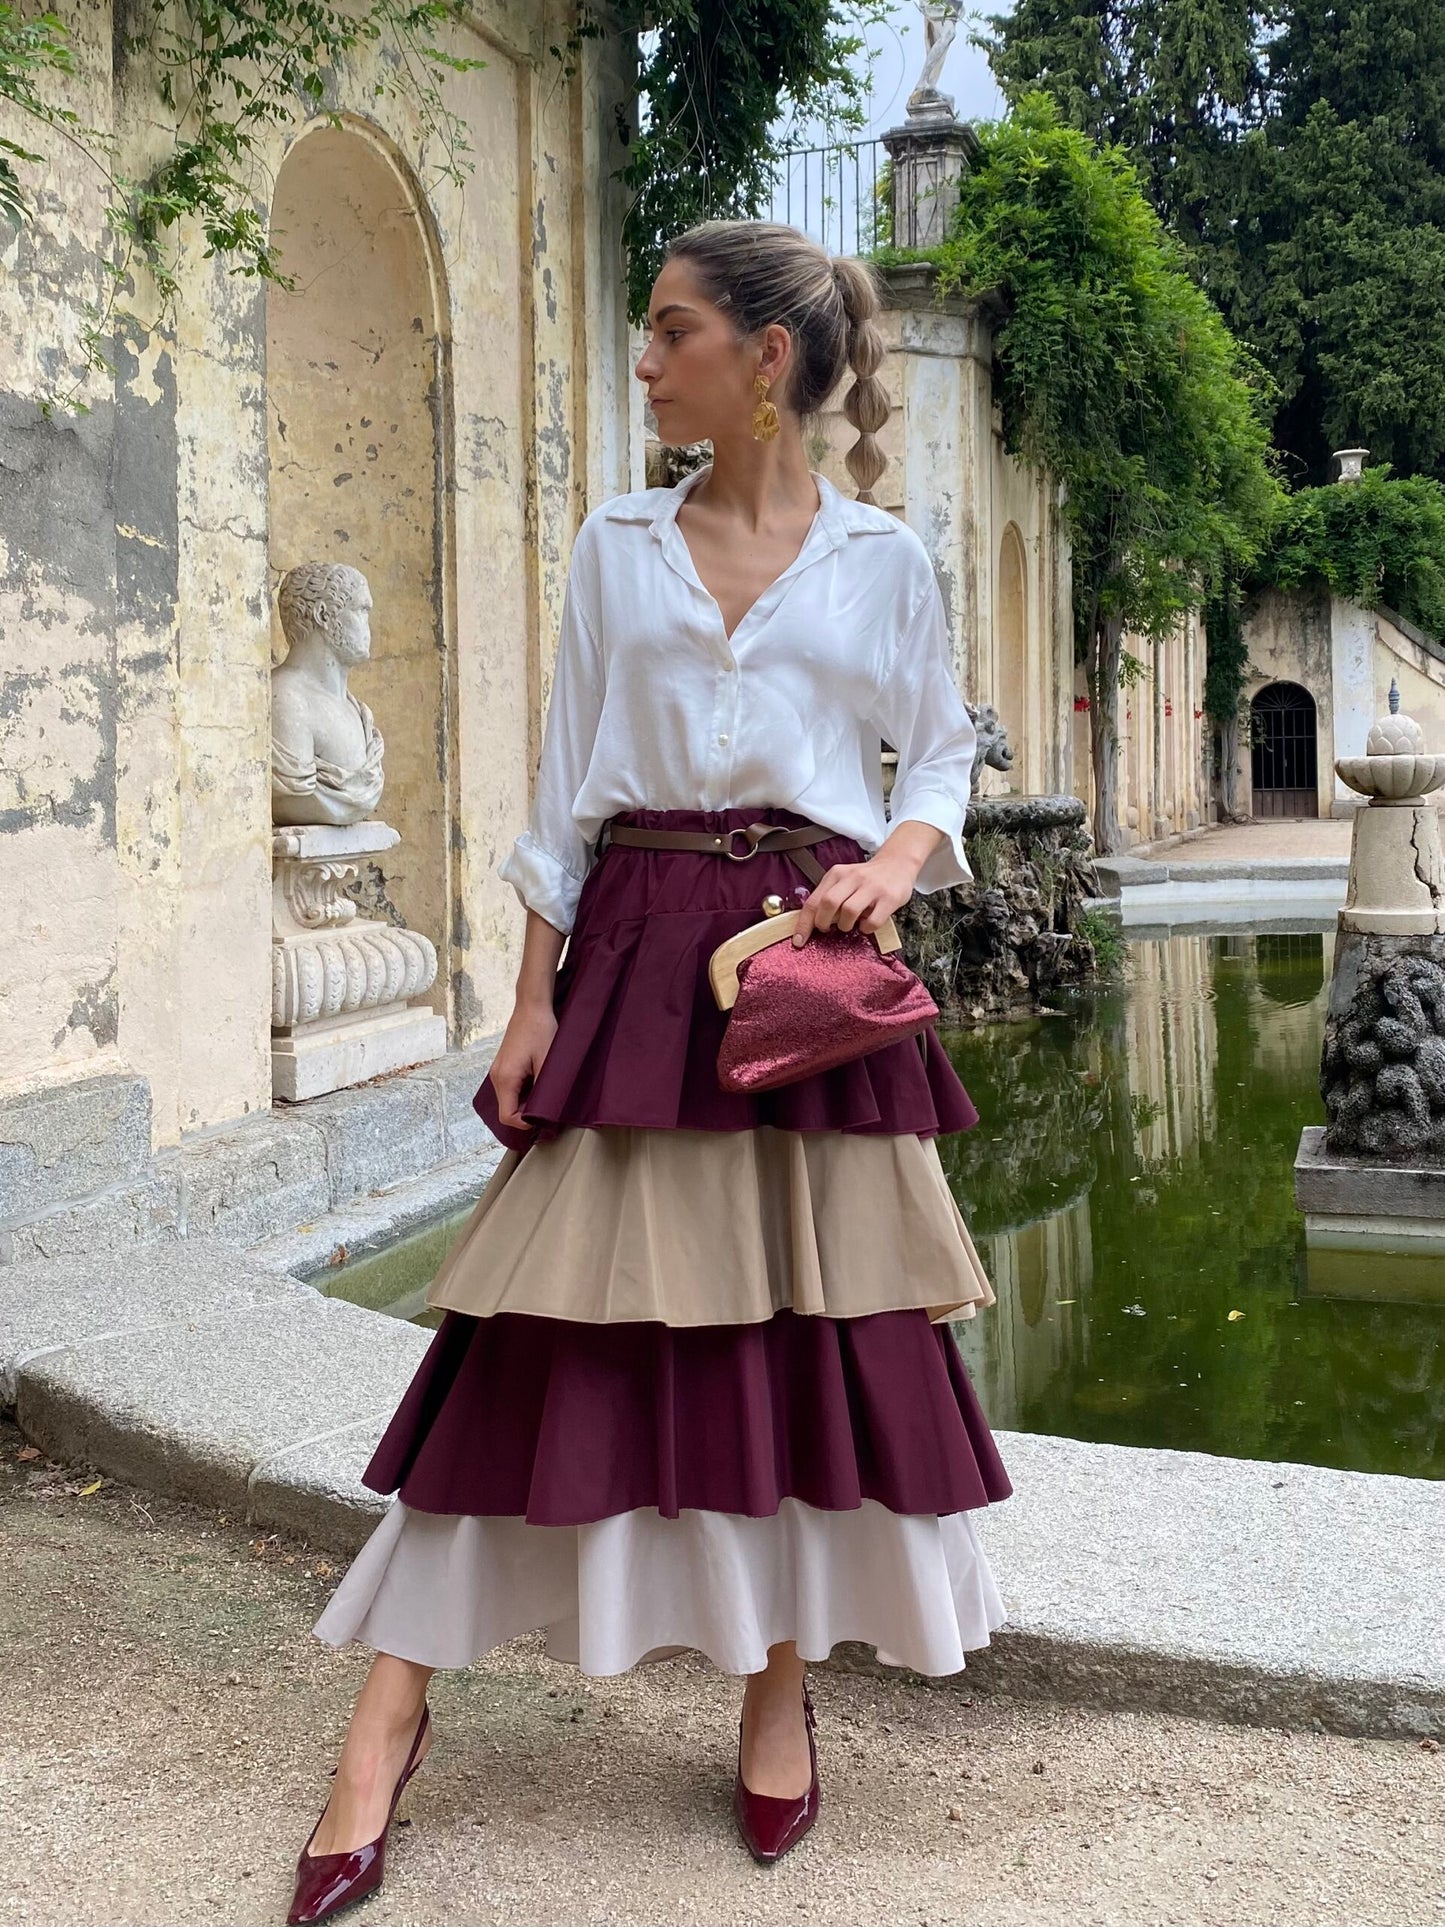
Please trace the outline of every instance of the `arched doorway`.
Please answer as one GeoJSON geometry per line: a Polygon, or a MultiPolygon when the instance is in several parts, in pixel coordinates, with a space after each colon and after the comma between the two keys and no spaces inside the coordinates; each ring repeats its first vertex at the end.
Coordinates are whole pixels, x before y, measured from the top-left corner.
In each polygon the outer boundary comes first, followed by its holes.
{"type": "Polygon", "coordinates": [[[1015,523],[1007,524],[1000,543],[995,630],[995,692],[993,697],[1000,719],[1008,730],[1008,743],[1013,753],[1013,765],[1008,780],[1013,790],[1026,791],[1026,710],[1028,699],[1026,559],[1023,542],[1015,523]]]}
{"type": "Polygon", "coordinates": [[[1255,817],[1318,816],[1317,718],[1315,701],[1307,689],[1293,682],[1275,682],[1257,692],[1251,704],[1252,812],[1255,817]]]}
{"type": "Polygon", "coordinates": [[[401,841],[378,865],[365,865],[358,890],[368,915],[400,920],[436,945],[440,970],[427,1002],[449,1017],[450,884],[449,831],[451,646],[447,620],[449,545],[443,493],[450,452],[438,445],[439,427],[447,421],[448,297],[428,213],[406,166],[375,128],[349,123],[306,132],[290,149],[277,175],[271,227],[283,271],[296,277],[295,290],[270,287],[267,298],[267,403],[269,442],[269,544],[273,595],[283,573],[305,560],[345,563],[363,571],[373,596],[371,657],[351,671],[348,687],[371,707],[384,741],[384,789],[376,814],[400,833],[401,841]]]}

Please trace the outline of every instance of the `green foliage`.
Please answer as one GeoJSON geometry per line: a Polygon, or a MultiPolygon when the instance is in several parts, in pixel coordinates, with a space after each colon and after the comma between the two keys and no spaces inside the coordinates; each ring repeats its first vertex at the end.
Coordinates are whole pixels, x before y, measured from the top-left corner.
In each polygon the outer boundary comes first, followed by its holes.
{"type": "MultiPolygon", "coordinates": [[[[110,173],[114,142],[41,94],[38,77],[73,74],[64,27],[50,14],[26,25],[0,0],[0,97],[41,121],[70,131],[105,170],[112,190],[105,215],[116,246],[101,259],[108,294],[101,306],[89,306],[82,338],[85,373],[113,367],[105,353],[120,298],[132,288],[136,267],[145,264],[165,316],[178,292],[173,239],[187,221],[199,222],[206,257],[227,258],[231,271],[291,286],[268,236],[266,194],[257,185],[265,149],[274,130],[291,125],[300,107],[320,111],[331,124],[340,125],[340,113],[328,104],[335,69],[360,48],[379,46],[374,96],[404,99],[416,114],[422,144],[432,143],[440,154],[435,177],[462,181],[471,170],[466,123],[446,105],[439,83],[444,76],[484,68],[486,61],[452,55],[437,39],[448,24],[465,19],[465,0],[369,0],[352,9],[334,0],[146,0],[143,27],[119,41],[122,52],[143,57],[157,72],[159,100],[173,140],[152,173],[140,180],[110,173]]],[[[25,213],[23,190],[11,165],[9,191],[0,171],[0,213],[25,213]]],[[[15,159],[39,165],[39,157],[0,141],[0,169],[15,159]]],[[[46,402],[47,413],[62,405],[83,412],[76,385],[46,402]]]]}
{"type": "MultiPolygon", "coordinates": [[[[1272,519],[1278,491],[1266,461],[1265,382],[1187,270],[1184,255],[1146,200],[1128,155],[1065,126],[1047,95],[1024,96],[1008,119],[979,129],[981,152],[963,179],[952,234],[928,256],[939,265],[939,289],[984,299],[995,318],[995,385],[1008,450],[1062,480],[1071,539],[1078,652],[1088,671],[1097,783],[1096,845],[1108,852],[1122,839],[1112,808],[1118,689],[1129,674],[1122,634],[1163,635],[1216,584],[1256,555],[1272,519]]],[[[882,261],[910,257],[886,249],[882,261]]]]}
{"type": "MultiPolygon", "coordinates": [[[[440,43],[443,28],[468,16],[465,0],[146,0],[145,26],[123,43],[158,71],[160,102],[173,130],[173,145],[143,181],[113,177],[108,220],[117,241],[114,256],[103,264],[109,292],[103,307],[90,310],[84,335],[85,371],[111,367],[104,352],[119,299],[144,261],[165,311],[177,295],[175,240],[185,222],[199,222],[206,256],[220,257],[236,273],[291,286],[269,238],[259,163],[270,136],[304,108],[337,123],[333,75],[357,50],[377,46],[375,93],[402,98],[414,109],[421,145],[439,155],[433,179],[463,180],[472,170],[466,123],[446,104],[442,82],[488,63],[452,55],[440,43]]],[[[782,110],[839,131],[863,126],[870,60],[862,30],[887,19],[890,0],[742,0],[721,9],[705,0],[615,0],[605,8],[579,0],[576,27],[550,54],[570,78],[583,41],[609,33],[632,43],[642,126],[618,125],[630,157],[617,174],[634,196],[624,226],[629,317],[642,320],[667,238],[699,219],[732,215],[755,218],[773,188],[771,130],[782,110]],[[645,57],[638,36],[653,36],[645,57]]],[[[0,95],[40,122],[71,128],[103,166],[113,144],[48,99],[41,83],[72,73],[64,26],[51,14],[23,24],[8,0],[0,0],[0,95]]],[[[26,205],[17,165],[39,165],[39,156],[0,138],[0,216],[22,218],[26,205]]],[[[78,384],[57,402],[79,410],[78,384]]]]}
{"type": "Polygon", "coordinates": [[[1069,124],[1132,155],[1157,210],[1188,251],[1193,270],[1235,333],[1263,361],[1277,389],[1272,435],[1291,481],[1323,484],[1334,447],[1363,444],[1400,471],[1445,476],[1445,75],[1445,8],[1429,0],[1281,0],[1265,7],[1225,0],[1019,0],[1013,14],[994,16],[980,41],[1009,100],[1045,88],[1069,124]]]}
{"type": "Polygon", "coordinates": [[[1075,918],[1072,935],[1088,945],[1093,955],[1095,973],[1104,979],[1123,976],[1126,954],[1126,945],[1118,918],[1112,911],[1102,907],[1082,909],[1075,918]]]}
{"type": "Polygon", "coordinates": [[[1445,485],[1426,477],[1394,478],[1384,466],[1367,468],[1357,482],[1302,490],[1287,498],[1268,547],[1250,574],[1250,586],[1269,584],[1287,590],[1323,581],[1336,595],[1367,606],[1383,603],[1433,635],[1445,639],[1445,485]]]}
{"type": "Polygon", "coordinates": [[[1203,707],[1212,722],[1221,725],[1238,720],[1248,668],[1248,651],[1244,633],[1239,584],[1230,576],[1220,583],[1205,604],[1206,664],[1203,707]]]}
{"type": "MultiPolygon", "coordinates": [[[[50,102],[41,85],[52,76],[73,76],[75,70],[66,27],[57,15],[47,12],[25,19],[9,0],[0,0],[0,98],[37,123],[69,132],[81,126],[75,112],[50,102]]],[[[0,134],[0,219],[18,225],[31,217],[32,207],[18,168],[39,166],[44,158],[11,138],[0,134]]]]}
{"type": "Polygon", "coordinates": [[[604,23],[593,0],[580,0],[578,24],[562,46],[551,49],[569,72],[582,41],[613,32],[633,37],[650,28],[655,37],[651,52],[638,51],[637,87],[642,125],[618,128],[631,153],[615,174],[634,196],[624,222],[629,320],[642,322],[668,239],[697,221],[715,218],[757,218],[772,197],[774,157],[773,127],[785,109],[793,124],[815,119],[832,133],[866,125],[867,66],[871,64],[862,30],[891,16],[889,0],[733,0],[726,6],[695,0],[613,0],[604,23]]]}
{"type": "Polygon", "coordinates": [[[1202,586],[1255,552],[1270,518],[1276,492],[1266,469],[1260,374],[1234,341],[1145,199],[1129,158],[1116,148],[1099,148],[1062,123],[1046,96],[1032,95],[1007,120],[979,130],[983,152],[963,182],[953,235],[933,256],[940,268],[939,288],[995,298],[1001,313],[994,346],[1005,439],[1011,452],[1050,470],[1063,482],[1087,629],[1104,613],[1117,613],[1136,634],[1161,633],[1199,599],[1202,586]]]}
{"type": "Polygon", "coordinates": [[[417,114],[423,142],[436,139],[442,155],[434,177],[462,181],[471,168],[466,123],[448,108],[438,87],[439,76],[485,67],[486,61],[449,54],[436,40],[441,29],[465,18],[464,0],[370,0],[357,12],[325,0],[183,0],[151,0],[145,29],[127,39],[127,52],[144,55],[158,71],[160,97],[176,128],[176,145],[148,179],[136,184],[123,228],[144,253],[167,296],[175,294],[175,279],[160,261],[162,236],[184,218],[199,221],[207,255],[232,256],[233,270],[290,286],[267,234],[266,209],[253,199],[250,180],[272,130],[292,124],[299,107],[321,111],[336,126],[341,116],[326,104],[333,70],[362,48],[381,44],[385,56],[375,63],[374,96],[407,99],[417,114]]]}
{"type": "Polygon", "coordinates": [[[969,868],[982,889],[996,888],[1002,874],[1006,857],[1009,853],[1008,840],[1004,832],[995,828],[976,832],[968,841],[967,850],[969,868]]]}

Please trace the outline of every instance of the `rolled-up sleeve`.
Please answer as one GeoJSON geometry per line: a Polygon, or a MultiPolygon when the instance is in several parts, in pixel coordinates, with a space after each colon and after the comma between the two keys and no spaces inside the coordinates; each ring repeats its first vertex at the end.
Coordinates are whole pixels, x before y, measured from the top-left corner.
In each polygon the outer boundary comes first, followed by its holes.
{"type": "Polygon", "coordinates": [[[969,800],[977,733],[953,677],[946,613],[936,582],[932,580],[907,624],[881,685],[872,721],[882,737],[897,751],[898,761],[889,803],[890,823],[917,819],[945,832],[945,837],[920,868],[915,887],[925,894],[967,881],[973,876],[965,855],[962,832],[969,800]]]}
{"type": "Polygon", "coordinates": [[[594,852],[573,816],[572,807],[587,771],[598,727],[605,686],[605,664],[597,635],[596,558],[591,549],[591,534],[585,525],[576,538],[569,572],[533,801],[527,824],[497,868],[497,874],[512,885],[524,907],[533,910],[565,935],[572,929],[581,892],[594,852]]]}

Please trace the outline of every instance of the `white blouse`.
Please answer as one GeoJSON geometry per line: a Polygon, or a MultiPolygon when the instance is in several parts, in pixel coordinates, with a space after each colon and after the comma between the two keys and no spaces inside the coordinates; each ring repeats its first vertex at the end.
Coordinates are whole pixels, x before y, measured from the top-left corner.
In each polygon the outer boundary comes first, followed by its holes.
{"type": "Polygon", "coordinates": [[[918,819],[946,832],[919,872],[916,888],[931,893],[970,878],[962,840],[976,735],[953,676],[945,609],[930,560],[919,535],[888,511],[846,496],[815,470],[820,506],[798,556],[750,607],[729,639],[719,605],[700,580],[676,518],[684,495],[711,470],[704,467],[676,484],[616,496],[587,515],[574,541],[530,823],[496,868],[522,901],[564,934],[570,930],[603,824],[615,811],[778,805],[855,839],[870,856],[890,831],[882,790],[881,753],[884,739],[899,753],[889,804],[892,822],[918,819]]]}

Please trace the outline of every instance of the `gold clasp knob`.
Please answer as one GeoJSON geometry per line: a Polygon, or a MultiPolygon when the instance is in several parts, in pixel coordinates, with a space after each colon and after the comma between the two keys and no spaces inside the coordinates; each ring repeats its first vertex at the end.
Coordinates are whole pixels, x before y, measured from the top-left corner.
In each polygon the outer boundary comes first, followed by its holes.
{"type": "Polygon", "coordinates": [[[770,893],[762,899],[762,908],[766,916],[774,917],[782,913],[784,906],[782,897],[775,893],[770,893]]]}

